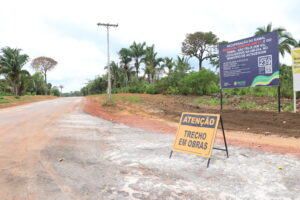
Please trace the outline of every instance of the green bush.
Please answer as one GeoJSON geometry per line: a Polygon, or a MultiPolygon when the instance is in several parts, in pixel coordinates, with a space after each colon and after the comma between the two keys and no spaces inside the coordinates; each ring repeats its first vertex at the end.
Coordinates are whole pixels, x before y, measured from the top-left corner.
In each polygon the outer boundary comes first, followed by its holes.
{"type": "Polygon", "coordinates": [[[172,94],[177,95],[175,94],[180,94],[180,92],[178,88],[179,87],[174,86],[170,86],[167,90],[166,94],[172,94]]]}
{"type": "Polygon", "coordinates": [[[114,88],[112,89],[112,93],[130,93],[129,88],[130,87],[124,87],[122,88],[114,88]]]}
{"type": "Polygon", "coordinates": [[[61,94],[58,88],[54,88],[52,89],[51,90],[51,95],[57,96],[61,96],[61,94]]]}
{"type": "Polygon", "coordinates": [[[150,94],[158,94],[159,93],[156,85],[152,84],[148,84],[147,86],[146,84],[145,93],[150,94]]]}
{"type": "Polygon", "coordinates": [[[219,79],[218,75],[217,75],[211,71],[206,69],[202,69],[201,71],[197,72],[192,72],[184,77],[179,83],[178,89],[181,94],[186,94],[184,95],[191,94],[206,95],[210,95],[218,92],[219,90],[219,79]]]}
{"type": "Polygon", "coordinates": [[[156,84],[144,83],[140,83],[132,86],[120,88],[113,88],[113,93],[143,93],[152,94],[156,94],[160,93],[158,88],[156,84]]]}

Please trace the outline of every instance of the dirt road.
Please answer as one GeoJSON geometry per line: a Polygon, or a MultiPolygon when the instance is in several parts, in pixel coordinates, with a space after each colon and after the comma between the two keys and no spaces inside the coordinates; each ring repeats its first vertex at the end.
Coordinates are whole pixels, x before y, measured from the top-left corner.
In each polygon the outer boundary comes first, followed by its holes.
{"type": "Polygon", "coordinates": [[[0,110],[0,199],[60,199],[64,200],[71,199],[211,199],[300,199],[300,159],[289,155],[266,153],[239,147],[229,146],[230,156],[229,160],[225,157],[224,152],[214,152],[210,168],[206,169],[206,159],[200,157],[174,152],[172,160],[168,158],[174,135],[163,134],[130,127],[91,116],[83,112],[81,106],[84,98],[60,98],[54,100],[35,103],[0,110]]]}

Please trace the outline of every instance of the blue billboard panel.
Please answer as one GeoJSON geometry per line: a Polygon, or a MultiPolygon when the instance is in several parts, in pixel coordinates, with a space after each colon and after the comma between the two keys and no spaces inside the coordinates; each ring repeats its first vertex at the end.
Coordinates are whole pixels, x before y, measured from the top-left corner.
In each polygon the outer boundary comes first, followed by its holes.
{"type": "Polygon", "coordinates": [[[226,44],[222,44],[219,48],[220,70],[221,84],[221,88],[255,87],[256,86],[279,86],[279,66],[278,43],[278,36],[276,31],[258,36],[248,38],[226,44]]]}

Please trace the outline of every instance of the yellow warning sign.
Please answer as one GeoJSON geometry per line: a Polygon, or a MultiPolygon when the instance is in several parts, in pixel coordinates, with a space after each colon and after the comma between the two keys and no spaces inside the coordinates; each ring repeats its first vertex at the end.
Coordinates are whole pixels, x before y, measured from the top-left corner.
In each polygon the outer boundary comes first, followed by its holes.
{"type": "Polygon", "coordinates": [[[293,79],[293,88],[295,92],[298,91],[300,91],[300,48],[295,48],[297,49],[292,49],[292,57],[293,65],[292,63],[293,79]]]}
{"type": "Polygon", "coordinates": [[[217,128],[219,122],[220,116],[219,114],[194,113],[193,113],[182,113],[179,125],[174,143],[172,150],[186,153],[198,155],[204,157],[210,157],[212,152],[214,142],[217,128]]]}
{"type": "Polygon", "coordinates": [[[292,66],[293,70],[293,74],[300,74],[300,48],[295,48],[297,49],[292,49],[292,53],[291,51],[292,57],[292,62],[293,62],[292,66]]]}

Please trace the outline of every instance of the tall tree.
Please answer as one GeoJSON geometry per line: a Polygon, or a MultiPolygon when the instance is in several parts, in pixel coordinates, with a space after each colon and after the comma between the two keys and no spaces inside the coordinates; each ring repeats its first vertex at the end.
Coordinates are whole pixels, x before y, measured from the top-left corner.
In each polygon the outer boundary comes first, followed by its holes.
{"type": "Polygon", "coordinates": [[[265,27],[258,27],[255,33],[256,36],[274,31],[277,31],[278,33],[278,38],[279,42],[278,46],[280,54],[281,54],[283,58],[286,52],[290,54],[291,52],[291,47],[296,45],[297,42],[296,41],[289,32],[287,32],[285,28],[272,28],[272,23],[270,23],[265,27]]]}
{"type": "Polygon", "coordinates": [[[122,48],[119,52],[119,56],[122,69],[123,68],[125,75],[126,78],[125,82],[126,88],[128,85],[129,77],[130,67],[130,63],[132,60],[131,55],[132,57],[132,55],[130,50],[126,48],[122,48]]]}
{"type": "Polygon", "coordinates": [[[32,61],[31,65],[34,70],[42,72],[44,76],[45,81],[47,84],[47,72],[53,69],[54,69],[58,62],[53,59],[48,57],[42,57],[44,56],[36,58],[32,61]]]}
{"type": "Polygon", "coordinates": [[[218,40],[217,36],[211,32],[196,32],[194,33],[188,34],[187,33],[186,38],[182,44],[182,53],[190,57],[195,57],[198,59],[199,63],[199,71],[201,70],[203,61],[207,59],[211,59],[214,55],[215,57],[214,51],[215,51],[218,40]]]}
{"type": "Polygon", "coordinates": [[[21,74],[26,74],[30,75],[28,71],[22,69],[24,65],[28,62],[29,58],[29,56],[25,54],[21,54],[21,49],[6,47],[1,49],[2,54],[0,57],[0,74],[3,73],[8,79],[12,86],[13,93],[16,95],[20,95],[19,88],[20,90],[20,78],[21,74]]]}
{"type": "Polygon", "coordinates": [[[145,64],[145,76],[147,73],[149,83],[154,83],[155,79],[155,74],[157,70],[157,68],[163,60],[162,58],[158,58],[157,55],[157,54],[154,49],[154,45],[151,46],[146,48],[145,55],[145,56],[142,60],[145,64]]]}
{"type": "Polygon", "coordinates": [[[134,65],[136,72],[136,76],[138,77],[140,65],[142,61],[142,59],[145,55],[145,48],[146,44],[145,42],[141,43],[136,43],[135,40],[131,46],[130,45],[131,55],[134,61],[134,65]]]}

